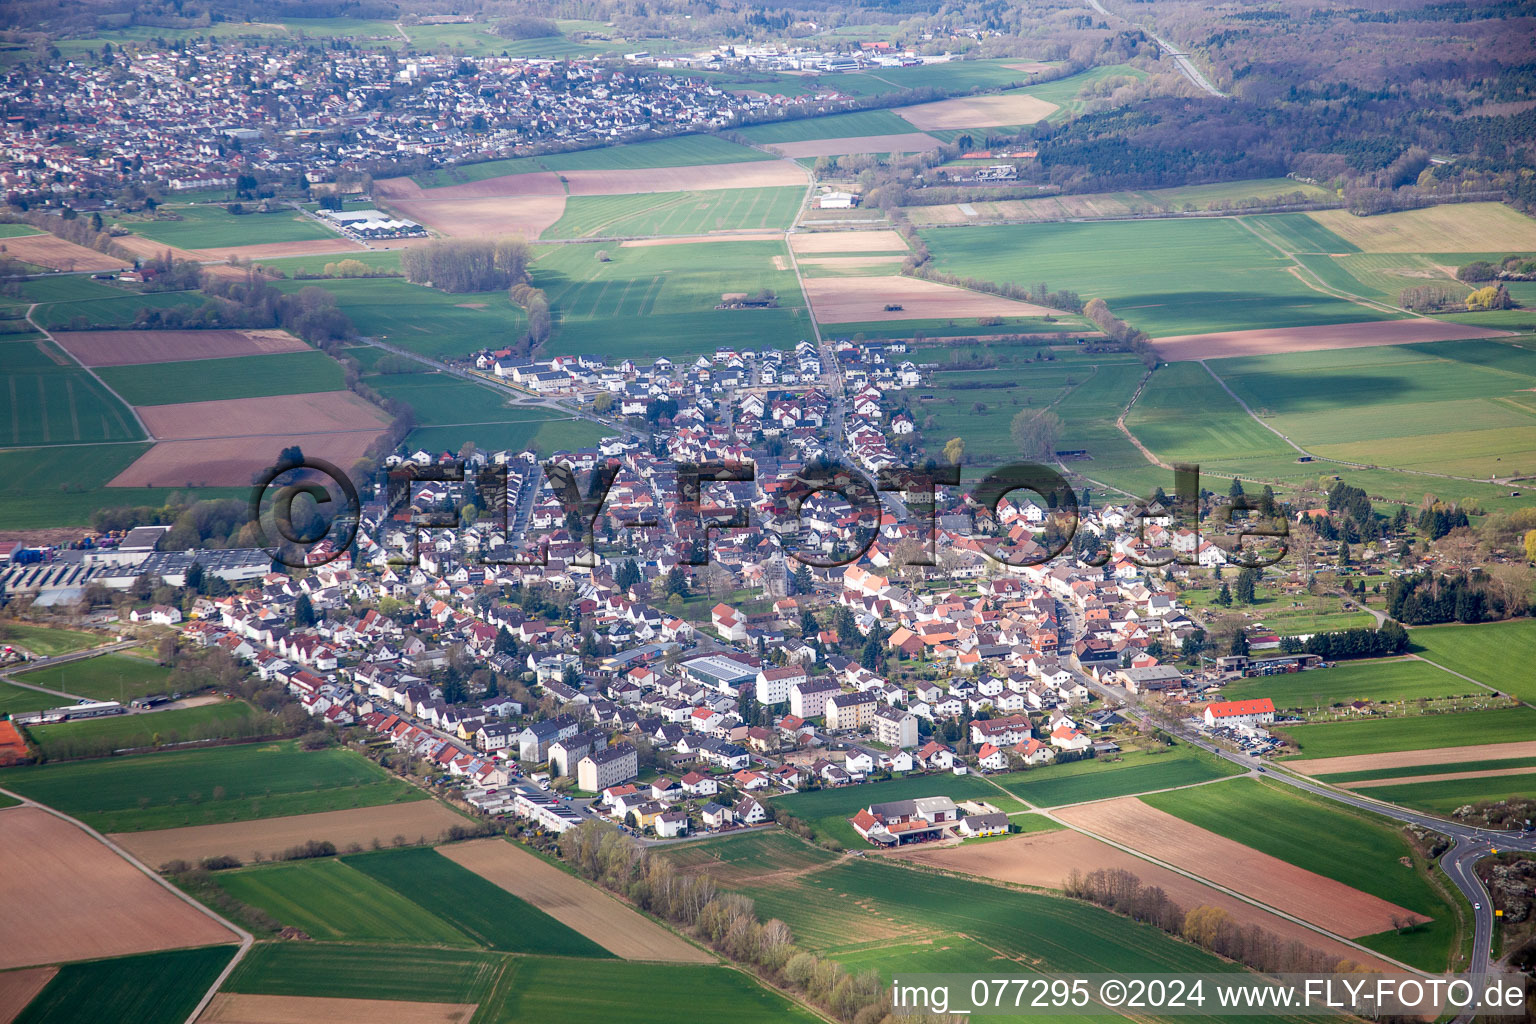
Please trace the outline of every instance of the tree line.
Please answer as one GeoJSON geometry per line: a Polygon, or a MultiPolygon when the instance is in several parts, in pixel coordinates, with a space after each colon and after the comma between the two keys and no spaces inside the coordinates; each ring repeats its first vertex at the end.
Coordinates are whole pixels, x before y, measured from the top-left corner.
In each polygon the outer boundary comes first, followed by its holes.
{"type": "Polygon", "coordinates": [[[404,249],[401,254],[401,268],[407,280],[452,293],[481,292],[505,289],[526,280],[530,254],[529,246],[519,239],[436,239],[425,245],[404,249]]]}

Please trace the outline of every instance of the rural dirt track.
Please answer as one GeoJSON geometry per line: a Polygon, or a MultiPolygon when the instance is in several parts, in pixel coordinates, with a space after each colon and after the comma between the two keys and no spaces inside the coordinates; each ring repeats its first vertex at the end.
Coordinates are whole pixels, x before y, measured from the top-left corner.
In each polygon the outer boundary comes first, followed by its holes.
{"type": "Polygon", "coordinates": [[[1152,343],[1164,360],[1172,362],[1255,355],[1274,354],[1505,336],[1511,332],[1418,318],[1334,325],[1235,331],[1155,338],[1152,343]]]}
{"type": "Polygon", "coordinates": [[[0,973],[0,1024],[11,1024],[26,1006],[57,972],[57,967],[41,967],[0,973]]]}
{"type": "Polygon", "coordinates": [[[1059,889],[1071,871],[1126,870],[1137,876],[1145,887],[1161,887],[1172,901],[1187,911],[1203,905],[1224,909],[1239,926],[1256,925],[1286,940],[1294,940],[1328,954],[1385,970],[1392,966],[1361,951],[1190,878],[1138,858],[1076,831],[1063,830],[1022,836],[1005,841],[940,848],[924,845],[913,847],[895,856],[921,864],[1039,888],[1059,889]]]}
{"type": "Polygon", "coordinates": [[[1058,810],[1057,818],[1173,865],[1345,937],[1354,938],[1390,930],[1393,917],[1411,917],[1411,911],[1246,846],[1167,814],[1131,796],[1058,810]]]}
{"type": "Polygon", "coordinates": [[[0,944],[0,969],[236,941],[237,936],[198,909],[183,902],[89,834],[40,808],[23,806],[0,811],[0,934],[8,938],[0,944]]]}
{"type": "Polygon", "coordinates": [[[1454,764],[1462,762],[1536,757],[1536,739],[1484,745],[1435,748],[1417,750],[1306,759],[1286,760],[1283,765],[1288,769],[1312,776],[1425,765],[1454,764]]]}
{"type": "Polygon", "coordinates": [[[491,837],[439,848],[437,852],[538,908],[623,959],[694,963],[714,963],[714,958],[613,897],[504,840],[491,837]]]}
{"type": "Polygon", "coordinates": [[[305,997],[218,993],[198,1018],[198,1024],[360,1024],[468,1024],[478,1005],[320,997],[305,997]]]}
{"type": "Polygon", "coordinates": [[[375,838],[387,847],[398,834],[413,843],[420,837],[434,839],[453,826],[467,823],[463,817],[435,801],[428,799],[413,802],[258,820],[131,833],[116,833],[109,837],[151,867],[176,859],[192,860],[228,854],[253,861],[258,852],[265,857],[311,840],[331,840],[340,850],[355,842],[367,848],[375,838]]]}
{"type": "Polygon", "coordinates": [[[892,111],[922,131],[953,129],[981,128],[1008,125],[1034,124],[1058,109],[1058,105],[1021,92],[957,98],[893,109],[892,111]]]}
{"type": "Polygon", "coordinates": [[[869,253],[892,252],[907,253],[909,249],[905,241],[899,233],[890,229],[801,232],[792,233],[789,237],[791,249],[796,255],[826,253],[869,253]]]}
{"type": "Polygon", "coordinates": [[[833,323],[995,316],[1037,317],[1051,315],[1052,311],[1036,305],[916,278],[893,276],[808,278],[803,281],[804,292],[819,323],[833,323]],[[886,310],[886,305],[901,305],[901,310],[886,310]]]}
{"type": "Polygon", "coordinates": [[[106,255],[89,248],[73,244],[46,233],[35,235],[6,238],[0,241],[5,247],[7,256],[50,269],[72,271],[102,271],[119,269],[131,265],[129,261],[106,255]]]}
{"type": "Polygon", "coordinates": [[[917,153],[937,149],[942,144],[939,140],[920,132],[873,136],[812,140],[799,142],[770,144],[763,147],[787,158],[795,158],[893,152],[898,153],[917,153]]]}
{"type": "Polygon", "coordinates": [[[113,366],[302,351],[307,351],[311,347],[299,339],[281,330],[117,330],[111,331],[53,332],[54,341],[87,366],[113,366]]]}
{"type": "Polygon", "coordinates": [[[1425,782],[1507,777],[1536,774],[1536,767],[1465,771],[1440,774],[1428,774],[1336,784],[1340,789],[1357,790],[1425,782]]]}

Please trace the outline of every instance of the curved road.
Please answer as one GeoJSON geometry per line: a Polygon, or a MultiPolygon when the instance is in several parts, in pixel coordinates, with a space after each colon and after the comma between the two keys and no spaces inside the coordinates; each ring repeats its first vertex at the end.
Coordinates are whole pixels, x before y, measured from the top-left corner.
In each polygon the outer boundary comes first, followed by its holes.
{"type": "Polygon", "coordinates": [[[1087,0],[1088,4],[1097,12],[1107,17],[1119,18],[1148,35],[1154,40],[1167,56],[1171,57],[1181,72],[1200,89],[1217,98],[1228,98],[1226,94],[1217,89],[1206,77],[1188,58],[1186,54],[1145,27],[1107,10],[1099,0],[1087,0]]]}

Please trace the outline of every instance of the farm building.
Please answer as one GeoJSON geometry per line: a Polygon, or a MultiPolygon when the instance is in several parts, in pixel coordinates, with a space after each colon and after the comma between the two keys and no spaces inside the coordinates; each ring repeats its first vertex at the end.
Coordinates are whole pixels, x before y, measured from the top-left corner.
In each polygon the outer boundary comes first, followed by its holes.
{"type": "Polygon", "coordinates": [[[940,838],[947,829],[955,824],[958,818],[957,808],[953,800],[944,796],[934,796],[871,805],[861,810],[849,822],[858,834],[876,846],[894,846],[940,838]]]}
{"type": "Polygon", "coordinates": [[[819,197],[818,206],[822,209],[852,209],[858,205],[859,197],[851,193],[838,191],[826,193],[819,197]]]}

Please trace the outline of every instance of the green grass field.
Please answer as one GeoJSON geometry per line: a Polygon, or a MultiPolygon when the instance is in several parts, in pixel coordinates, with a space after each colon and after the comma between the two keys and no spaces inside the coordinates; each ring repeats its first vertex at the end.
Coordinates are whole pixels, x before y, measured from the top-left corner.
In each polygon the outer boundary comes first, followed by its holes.
{"type": "Polygon", "coordinates": [[[919,132],[912,124],[891,111],[884,109],[873,109],[846,113],[761,124],[740,129],[740,134],[757,144],[766,145],[843,138],[908,134],[919,132]]]}
{"type": "Polygon", "coordinates": [[[77,630],[37,625],[15,621],[0,622],[0,646],[13,645],[24,648],[41,657],[50,657],[85,649],[104,643],[108,638],[77,630]]]}
{"type": "Polygon", "coordinates": [[[465,441],[471,441],[488,451],[532,449],[544,454],[591,445],[610,432],[590,421],[564,418],[545,408],[509,406],[493,389],[439,373],[414,373],[410,374],[377,374],[366,377],[365,382],[387,397],[405,402],[412,407],[418,426],[408,437],[407,445],[432,450],[458,450],[465,441]]]}
{"type": "Polygon", "coordinates": [[[278,287],[291,293],[312,285],[326,289],[336,297],[340,310],[349,317],[358,333],[425,356],[459,358],[482,348],[496,349],[518,345],[526,336],[526,316],[502,291],[484,293],[450,294],[406,282],[403,278],[375,278],[280,282],[278,287]]]}
{"type": "Polygon", "coordinates": [[[34,313],[34,319],[45,328],[52,330],[80,330],[98,328],[128,328],[134,325],[142,311],[179,308],[190,311],[200,309],[213,301],[199,292],[171,292],[137,293],[113,289],[114,294],[86,299],[56,301],[41,307],[34,313]]]}
{"type": "Polygon", "coordinates": [[[15,678],[21,682],[57,690],[95,700],[118,700],[125,702],[140,696],[164,692],[171,670],[149,658],[122,652],[114,652],[91,658],[59,664],[18,674],[15,678]]]}
{"type": "Polygon", "coordinates": [[[532,271],[534,284],[547,292],[556,321],[554,336],[545,348],[550,354],[585,353],[621,358],[639,352],[650,358],[713,351],[718,347],[791,348],[797,341],[813,336],[805,304],[793,272],[787,269],[787,253],[782,241],[720,242],[649,247],[608,247],[609,262],[599,262],[595,255],[602,245],[582,244],[539,247],[532,271]],[[753,293],[770,288],[778,296],[778,309],[715,310],[725,293],[753,293]]]}
{"type": "Polygon", "coordinates": [[[1528,740],[1536,735],[1536,709],[1521,706],[1411,717],[1274,727],[1274,732],[1299,745],[1301,758],[1316,758],[1453,746],[1469,746],[1528,740]]]}
{"type": "Polygon", "coordinates": [[[1236,766],[1204,756],[1188,748],[1151,753],[1133,752],[1116,761],[1095,759],[1039,768],[998,777],[998,781],[1014,794],[1032,805],[1046,807],[1125,796],[1204,782],[1240,773],[1236,766]]]}
{"type": "MultiPolygon", "coordinates": [[[[195,707],[159,711],[143,715],[133,714],[54,725],[31,726],[28,730],[42,755],[50,761],[81,757],[101,757],[112,751],[166,745],[197,740],[257,738],[279,732],[278,720],[242,701],[229,701],[195,707]]],[[[50,707],[68,702],[56,700],[50,707]]]]}
{"type": "Polygon", "coordinates": [[[144,436],[127,408],[50,341],[2,341],[0,349],[0,444],[18,446],[72,444],[106,441],[136,440],[144,436]]]}
{"type": "Polygon", "coordinates": [[[430,848],[413,848],[367,853],[346,858],[343,863],[405,896],[485,945],[510,952],[541,953],[564,956],[606,958],[612,956],[600,946],[536,908],[430,848]]]}
{"type": "Polygon", "coordinates": [[[322,351],[296,352],[99,368],[97,372],[125,401],[137,406],[145,406],[343,390],[345,386],[341,366],[322,351]]]}
{"type": "Polygon", "coordinates": [[[1466,761],[1442,764],[1412,765],[1337,773],[1321,774],[1314,777],[1327,782],[1338,783],[1403,778],[1473,771],[1493,771],[1536,766],[1536,757],[1525,757],[1466,761]]]}
{"type": "Polygon", "coordinates": [[[1517,669],[1536,664],[1536,619],[1520,619],[1507,622],[1470,625],[1453,625],[1413,629],[1410,634],[1411,650],[1448,669],[1478,680],[1502,692],[1510,693],[1527,702],[1536,702],[1536,681],[1530,672],[1517,669]]]}
{"type": "Polygon", "coordinates": [[[275,817],[425,799],[425,794],[398,781],[356,753],[338,748],[306,752],[291,741],[287,741],[8,769],[6,786],[79,818],[103,832],[136,831],[275,817]]]}
{"type": "Polygon", "coordinates": [[[476,943],[459,928],[341,860],[321,859],[305,862],[218,872],[213,876],[218,885],[235,898],[266,911],[283,924],[298,927],[318,941],[346,941],[470,946],[476,943]]]}
{"type": "Polygon", "coordinates": [[[235,946],[212,946],[65,965],[15,1020],[20,1024],[72,1024],[83,1021],[112,1021],[116,1024],[179,1024],[186,1019],[235,953],[235,946]]]}
{"type": "Polygon", "coordinates": [[[912,776],[883,782],[792,794],[774,798],[774,806],[806,822],[818,838],[832,837],[855,849],[865,845],[847,822],[858,810],[871,804],[927,796],[949,796],[957,802],[965,800],[981,800],[1007,812],[1022,810],[1022,806],[984,778],[975,775],[957,776],[944,774],[912,776]]]}
{"type": "Polygon", "coordinates": [[[1202,366],[1188,362],[1168,364],[1154,372],[1126,419],[1126,425],[1141,442],[1168,464],[1195,464],[1215,472],[1241,472],[1251,459],[1293,461],[1297,454],[1279,437],[1249,416],[1202,366]]]}
{"type": "Polygon", "coordinates": [[[0,715],[7,715],[30,711],[48,709],[68,702],[67,698],[61,698],[54,695],[24,688],[0,681],[0,715]]]}
{"type": "Polygon", "coordinates": [[[130,506],[162,507],[173,492],[200,498],[249,498],[249,488],[207,488],[192,490],[173,488],[107,488],[107,483],[151,447],[146,443],[70,446],[67,459],[59,459],[57,450],[50,447],[0,451],[0,523],[7,529],[29,529],[90,524],[92,512],[103,507],[130,506]],[[48,480],[48,486],[39,486],[39,480],[48,480]]]}
{"type": "Polygon", "coordinates": [[[1371,787],[1360,792],[1373,798],[1446,815],[1467,804],[1520,798],[1529,799],[1536,797],[1536,774],[1523,774],[1467,779],[1430,780],[1399,785],[1371,787]]]}
{"type": "Polygon", "coordinates": [[[1275,676],[1244,679],[1223,688],[1222,697],[1233,701],[1270,696],[1281,709],[1324,707],[1358,700],[1393,701],[1483,693],[1481,688],[1425,662],[1405,659],[1340,664],[1332,668],[1275,676]]]}
{"type": "Polygon", "coordinates": [[[413,1001],[479,1003],[487,997],[506,958],[496,953],[465,950],[375,946],[321,943],[268,942],[255,945],[232,973],[222,990],[240,993],[413,1001]]]}
{"type": "Polygon", "coordinates": [[[712,135],[695,134],[571,152],[484,162],[425,172],[413,176],[413,180],[424,188],[440,187],[459,183],[480,181],[495,177],[546,170],[609,169],[641,169],[746,162],[774,159],[772,155],[730,142],[712,135]]]}
{"type": "MultiPolygon", "coordinates": [[[[1536,352],[1501,340],[1491,339],[1214,360],[1209,364],[1256,413],[1299,444],[1318,455],[1373,465],[1470,476],[1513,475],[1536,468],[1536,418],[1517,399],[1536,384],[1536,352]]],[[[1468,493],[1478,485],[1455,482],[1433,489],[1443,497],[1468,493]]],[[[1415,502],[1426,488],[1419,482],[1415,502]]]]}
{"type": "Polygon", "coordinates": [[[1204,220],[1007,225],[932,229],[921,232],[938,269],[969,277],[1028,286],[1040,281],[1106,301],[1117,315],[1154,336],[1246,329],[1302,326],[1389,319],[1393,316],[1310,290],[1288,271],[1291,262],[1233,218],[1204,220]]]}
{"type": "Polygon", "coordinates": [[[793,223],[806,194],[804,188],[780,187],[599,196],[575,196],[568,198],[562,218],[543,232],[540,238],[620,237],[703,234],[712,231],[786,229],[793,223]]]}
{"type": "Polygon", "coordinates": [[[752,878],[768,872],[804,870],[824,865],[837,856],[783,831],[760,831],[747,836],[712,839],[681,845],[663,847],[658,853],[680,867],[690,871],[707,872],[723,884],[751,884],[752,878]]]}
{"type": "Polygon", "coordinates": [[[231,214],[222,206],[176,206],[159,208],[159,216],[177,216],[179,220],[132,221],[122,224],[135,233],[162,243],[184,249],[205,249],[335,238],[336,233],[291,209],[285,208],[269,213],[250,212],[238,215],[231,214]]]}
{"type": "MultiPolygon", "coordinates": [[[[1245,778],[1222,784],[1140,797],[1145,803],[1189,822],[1297,866],[1336,880],[1435,920],[1411,936],[1390,935],[1391,921],[1380,922],[1409,964],[1438,972],[1447,966],[1454,929],[1451,908],[1418,870],[1400,865],[1399,858],[1410,856],[1410,849],[1393,824],[1381,819],[1299,795],[1287,786],[1245,778]]],[[[1360,941],[1375,948],[1371,936],[1360,941]]]]}
{"type": "Polygon", "coordinates": [[[601,1021],[607,1024],[649,1024],[681,1014],[694,1021],[730,1021],[739,1024],[812,1024],[822,1019],[756,982],[749,974],[722,966],[610,962],[596,969],[579,961],[536,957],[512,958],[477,1019],[498,1024],[531,1024],[554,1021],[601,1021]]]}

